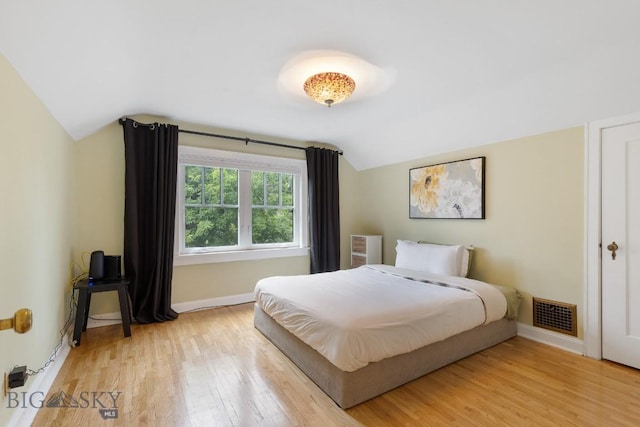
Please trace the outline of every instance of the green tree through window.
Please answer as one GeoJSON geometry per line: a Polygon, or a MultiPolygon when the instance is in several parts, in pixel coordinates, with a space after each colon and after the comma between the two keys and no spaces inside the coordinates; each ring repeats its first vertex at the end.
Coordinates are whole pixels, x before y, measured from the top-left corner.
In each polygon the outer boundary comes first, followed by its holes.
{"type": "Polygon", "coordinates": [[[185,246],[189,248],[238,245],[238,169],[215,168],[185,165],[185,246]]]}
{"type": "MultiPolygon", "coordinates": [[[[239,169],[190,165],[185,165],[184,198],[185,248],[201,248],[239,245],[239,218],[240,212],[239,169]]],[[[252,244],[284,243],[293,242],[294,238],[294,176],[290,174],[260,171],[251,171],[252,204],[251,218],[252,244]]]]}
{"type": "Polygon", "coordinates": [[[294,219],[293,192],[293,175],[271,172],[252,171],[252,193],[253,197],[252,216],[252,240],[254,244],[277,243],[293,242],[294,219]]]}

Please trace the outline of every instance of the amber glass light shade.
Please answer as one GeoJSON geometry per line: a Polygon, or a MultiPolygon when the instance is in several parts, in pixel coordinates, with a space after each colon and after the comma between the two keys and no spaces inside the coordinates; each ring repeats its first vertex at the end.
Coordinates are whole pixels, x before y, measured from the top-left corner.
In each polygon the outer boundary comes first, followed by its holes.
{"type": "Polygon", "coordinates": [[[334,104],[340,103],[349,97],[354,91],[356,86],[354,80],[350,77],[344,74],[333,72],[325,72],[316,74],[308,78],[304,84],[304,90],[308,96],[318,103],[327,105],[329,107],[334,104]]]}

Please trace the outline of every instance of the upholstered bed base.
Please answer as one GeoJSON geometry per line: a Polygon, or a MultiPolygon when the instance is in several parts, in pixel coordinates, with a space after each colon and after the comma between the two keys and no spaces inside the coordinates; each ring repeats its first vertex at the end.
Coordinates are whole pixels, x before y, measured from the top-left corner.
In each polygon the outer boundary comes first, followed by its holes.
{"type": "Polygon", "coordinates": [[[504,319],[486,325],[480,326],[447,339],[418,349],[412,352],[391,357],[368,365],[353,372],[346,372],[339,369],[315,350],[303,342],[277,323],[255,304],[254,315],[254,326],[277,347],[328,395],[341,407],[345,409],[356,405],[444,366],[510,338],[516,335],[516,321],[504,319]]]}

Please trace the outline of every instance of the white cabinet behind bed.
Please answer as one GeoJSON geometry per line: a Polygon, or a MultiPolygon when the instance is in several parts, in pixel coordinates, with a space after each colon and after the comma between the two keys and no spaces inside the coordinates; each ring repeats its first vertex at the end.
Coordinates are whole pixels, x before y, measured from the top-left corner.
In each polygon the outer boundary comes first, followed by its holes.
{"type": "Polygon", "coordinates": [[[351,235],[351,267],[353,268],[368,264],[382,264],[382,235],[351,235]]]}

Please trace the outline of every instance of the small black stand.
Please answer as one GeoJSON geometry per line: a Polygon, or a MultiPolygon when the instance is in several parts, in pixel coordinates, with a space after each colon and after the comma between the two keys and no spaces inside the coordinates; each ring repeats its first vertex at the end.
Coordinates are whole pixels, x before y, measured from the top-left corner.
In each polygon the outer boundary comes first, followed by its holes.
{"type": "Polygon", "coordinates": [[[75,323],[73,337],[73,342],[75,346],[79,346],[82,332],[86,330],[91,298],[92,293],[116,290],[118,293],[124,336],[131,337],[131,314],[129,304],[129,298],[127,288],[129,284],[129,280],[124,277],[120,279],[108,280],[99,280],[87,279],[79,281],[73,289],[79,291],[75,323]]]}

